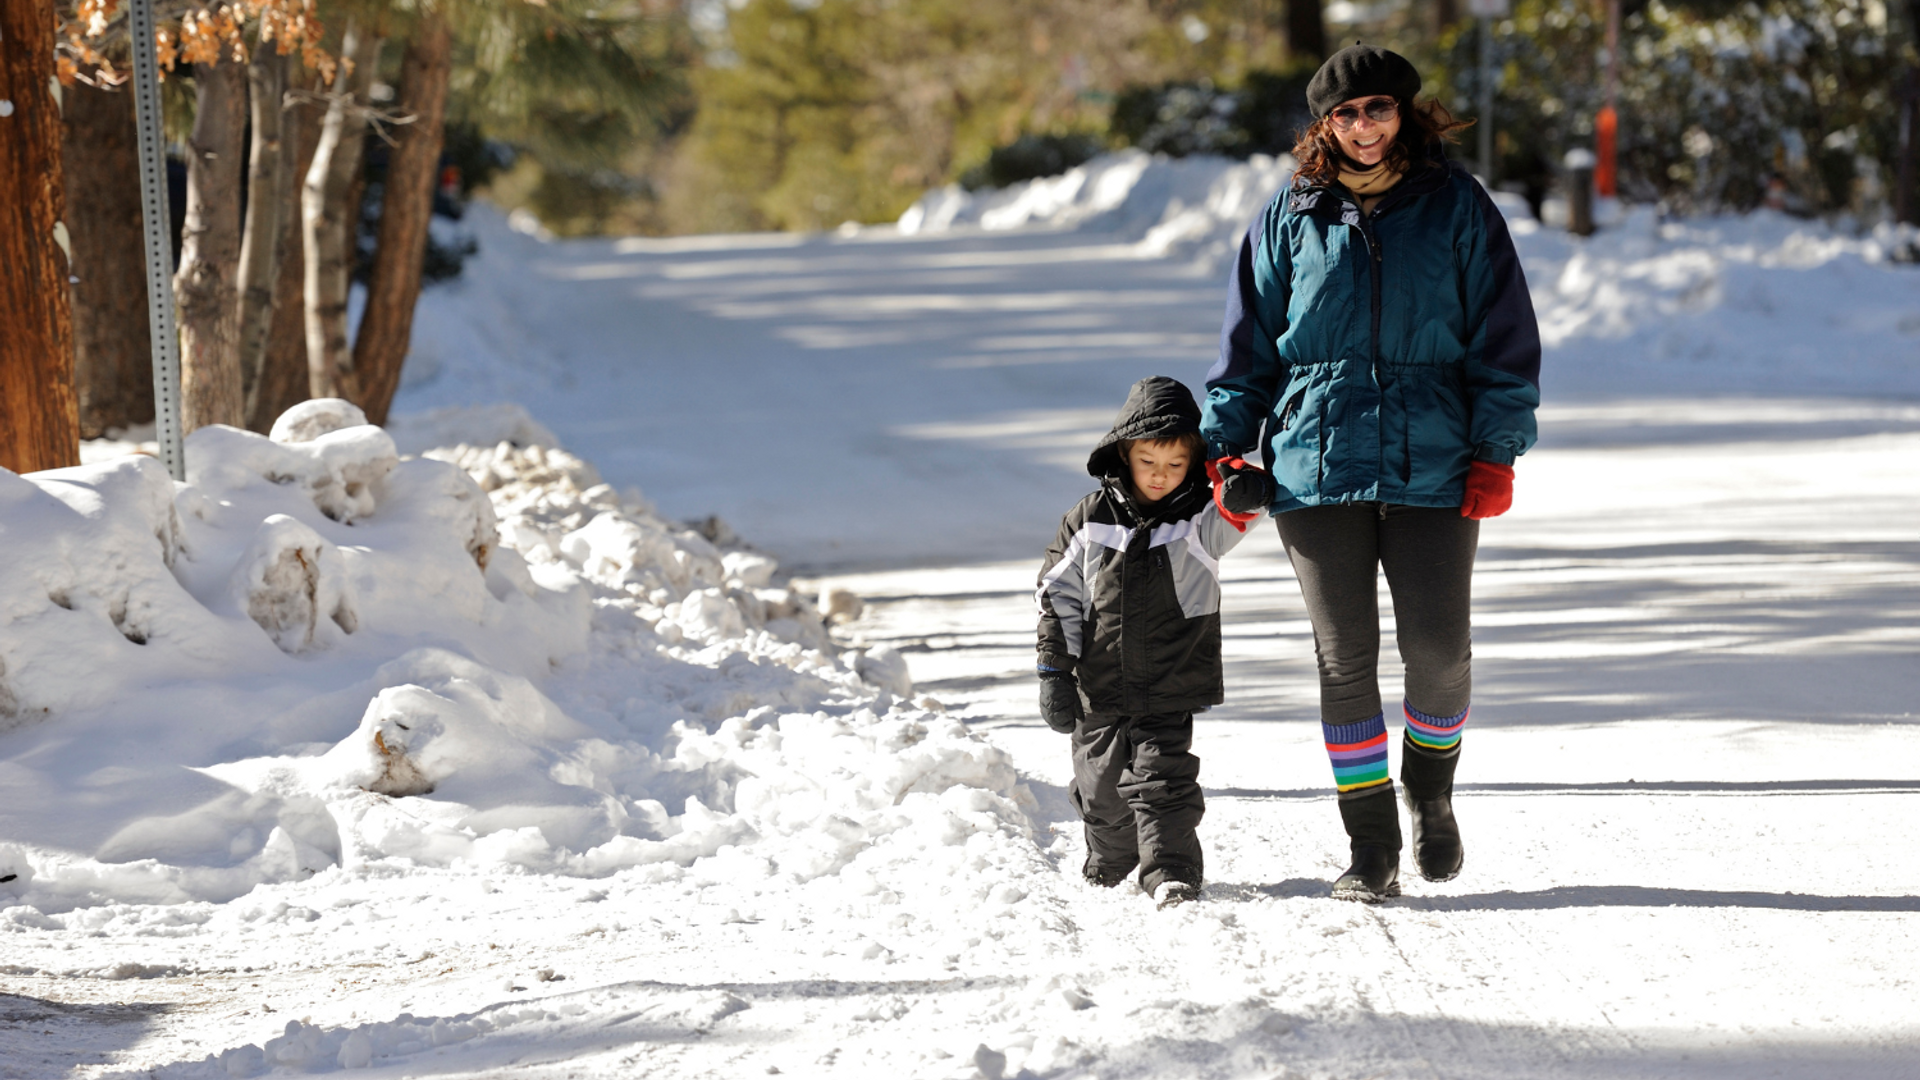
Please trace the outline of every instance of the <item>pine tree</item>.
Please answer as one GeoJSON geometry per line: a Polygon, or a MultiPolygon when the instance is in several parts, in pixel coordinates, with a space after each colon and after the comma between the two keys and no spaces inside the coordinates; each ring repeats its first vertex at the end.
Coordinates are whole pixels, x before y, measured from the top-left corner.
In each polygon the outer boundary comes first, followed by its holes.
{"type": "Polygon", "coordinates": [[[412,316],[421,288],[433,194],[438,181],[450,68],[451,32],[446,20],[439,12],[427,12],[415,25],[403,56],[396,108],[410,120],[398,132],[384,182],[376,252],[367,287],[367,304],[355,341],[352,364],[359,387],[358,401],[372,423],[383,424],[398,384],[410,341],[412,316]]]}
{"type": "Polygon", "coordinates": [[[60,146],[59,86],[54,80],[54,13],[49,0],[0,0],[0,100],[6,103],[0,114],[0,265],[6,268],[0,275],[0,466],[20,473],[78,463],[77,411],[73,385],[67,251],[60,146]]]}
{"type": "Polygon", "coordinates": [[[173,282],[181,336],[181,396],[183,433],[211,424],[243,425],[246,416],[240,356],[238,271],[242,239],[240,201],[247,95],[245,66],[232,61],[195,66],[196,111],[188,149],[187,211],[178,267],[173,282]]]}
{"type": "Polygon", "coordinates": [[[693,60],[693,40],[678,5],[661,0],[611,6],[586,0],[548,0],[544,4],[508,3],[478,5],[467,11],[459,28],[453,60],[449,121],[517,151],[516,173],[503,184],[532,206],[550,228],[563,234],[603,231],[639,188],[627,171],[633,157],[677,131],[691,112],[686,70],[693,60]]]}
{"type": "Polygon", "coordinates": [[[1100,131],[1112,92],[1130,83],[1161,79],[1191,69],[1200,49],[1224,50],[1227,34],[1210,46],[1183,33],[1169,5],[1145,2],[1095,3],[1090,0],[828,0],[800,5],[786,0],[752,0],[729,8],[728,20],[696,78],[699,106],[689,150],[701,189],[714,193],[729,227],[828,228],[845,221],[890,221],[927,188],[949,180],[1023,134],[1100,131]]]}
{"type": "Polygon", "coordinates": [[[248,168],[248,194],[237,278],[239,356],[244,404],[243,420],[250,426],[257,423],[261,390],[270,345],[280,266],[286,255],[282,219],[291,208],[294,180],[293,144],[288,140],[286,95],[295,60],[273,48],[256,47],[247,68],[250,121],[248,168]]]}

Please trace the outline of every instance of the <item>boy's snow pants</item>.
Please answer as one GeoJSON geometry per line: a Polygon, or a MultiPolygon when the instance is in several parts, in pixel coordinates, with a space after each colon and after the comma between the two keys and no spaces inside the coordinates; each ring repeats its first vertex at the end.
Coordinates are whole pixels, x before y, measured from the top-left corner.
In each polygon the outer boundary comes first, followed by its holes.
{"type": "Polygon", "coordinates": [[[1193,713],[1181,712],[1130,717],[1089,713],[1071,735],[1074,777],[1069,795],[1083,820],[1091,865],[1118,875],[1140,866],[1140,886],[1150,893],[1164,880],[1203,884],[1203,860],[1196,830],[1204,812],[1203,794],[1197,781],[1200,759],[1191,752],[1193,713]]]}

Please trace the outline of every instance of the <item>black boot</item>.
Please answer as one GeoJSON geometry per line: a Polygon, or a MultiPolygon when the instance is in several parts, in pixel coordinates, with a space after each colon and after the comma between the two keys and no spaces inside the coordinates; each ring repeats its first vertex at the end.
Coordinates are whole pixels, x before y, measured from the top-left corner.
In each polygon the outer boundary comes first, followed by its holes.
{"type": "Polygon", "coordinates": [[[1413,853],[1420,874],[1429,881],[1446,881],[1456,877],[1463,863],[1463,847],[1451,804],[1453,778],[1459,754],[1458,744],[1444,752],[1434,751],[1407,739],[1403,744],[1401,779],[1406,803],[1410,812],[1413,853]]]}
{"type": "Polygon", "coordinates": [[[1401,894],[1398,878],[1401,836],[1392,783],[1388,783],[1353,796],[1342,795],[1339,801],[1340,813],[1350,839],[1353,865],[1332,885],[1333,898],[1375,903],[1401,894]]]}
{"type": "Polygon", "coordinates": [[[1112,889],[1127,879],[1132,872],[1132,867],[1121,871],[1111,867],[1096,866],[1090,855],[1083,864],[1082,874],[1085,881],[1089,884],[1101,888],[1112,889]]]}

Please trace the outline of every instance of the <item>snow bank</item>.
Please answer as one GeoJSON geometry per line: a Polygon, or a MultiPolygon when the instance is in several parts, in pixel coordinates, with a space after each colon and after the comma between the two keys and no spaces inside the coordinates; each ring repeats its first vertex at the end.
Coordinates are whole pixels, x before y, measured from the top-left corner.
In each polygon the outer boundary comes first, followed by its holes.
{"type": "MultiPolygon", "coordinates": [[[[1539,224],[1520,197],[1497,191],[1492,198],[1506,217],[1527,274],[1549,357],[1548,377],[1562,388],[1645,391],[1651,382],[1668,389],[1768,391],[1869,392],[1891,385],[1912,386],[1920,373],[1920,315],[1914,314],[1909,271],[1891,266],[1920,252],[1920,229],[1883,225],[1866,232],[1768,211],[1694,219],[1662,219],[1652,206],[1620,207],[1611,225],[1584,239],[1539,224]],[[1843,352],[1851,363],[1836,367],[1824,359],[1843,352]]],[[[1188,258],[1200,272],[1220,273],[1250,222],[1292,176],[1292,159],[1256,157],[1246,162],[1202,156],[1173,160],[1132,150],[1102,156],[1061,175],[974,194],[952,186],[930,192],[905,212],[897,225],[906,234],[1046,228],[1109,236],[1133,246],[1136,256],[1188,258]]]]}
{"type": "Polygon", "coordinates": [[[1920,270],[1892,264],[1912,242],[1910,230],[1883,228],[1860,234],[1770,211],[1715,218],[1662,220],[1651,207],[1628,207],[1617,225],[1582,240],[1508,212],[1532,292],[1548,357],[1548,389],[1646,390],[1651,387],[1709,392],[1880,393],[1890,389],[1920,392],[1920,314],[1914,310],[1914,289],[1920,270]]]}
{"type": "Polygon", "coordinates": [[[910,236],[973,228],[992,232],[1034,227],[1052,227],[1115,235],[1135,245],[1140,256],[1225,256],[1252,219],[1293,174],[1293,158],[1257,155],[1244,162],[1205,155],[1175,159],[1131,149],[1101,156],[1063,174],[972,194],[954,185],[929,192],[908,209],[897,222],[899,231],[910,236]]]}
{"type": "Polygon", "coordinates": [[[642,870],[654,881],[708,859],[759,879],[800,883],[839,873],[864,851],[891,843],[960,842],[983,826],[1024,835],[1023,793],[1005,756],[952,721],[913,705],[904,660],[891,652],[836,649],[811,599],[784,585],[777,564],[711,521],[705,534],[659,517],[636,491],[618,494],[521,411],[446,412],[416,425],[410,437],[466,430],[525,439],[455,444],[403,459],[393,439],[344,402],[321,401],[290,410],[267,437],[218,426],[188,438],[189,482],[176,485],[152,457],[135,456],[25,476],[0,478],[0,821],[0,926],[38,927],[51,915],[100,904],[233,900],[262,884],[392,868],[496,866],[583,877],[642,870]]]}

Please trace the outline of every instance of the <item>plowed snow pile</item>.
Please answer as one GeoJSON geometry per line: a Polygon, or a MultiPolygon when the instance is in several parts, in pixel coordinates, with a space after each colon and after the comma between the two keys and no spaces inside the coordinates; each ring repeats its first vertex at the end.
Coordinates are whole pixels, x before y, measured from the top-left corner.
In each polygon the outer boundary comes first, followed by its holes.
{"type": "Polygon", "coordinates": [[[836,650],[811,600],[781,583],[777,565],[714,528],[721,545],[599,482],[591,466],[550,445],[452,446],[402,460],[392,439],[343,402],[317,401],[288,413],[269,438],[218,426],[188,439],[189,483],[175,486],[156,459],[138,456],[24,477],[0,473],[0,893],[0,928],[51,926],[105,905],[231,901],[262,885],[441,868],[512,868],[592,878],[625,873],[668,880],[715,856],[772,882],[800,883],[841,872],[877,845],[932,845],[978,814],[1020,832],[1019,790],[1005,756],[938,713],[914,706],[898,654],[836,650]]]}
{"type": "Polygon", "coordinates": [[[1249,223],[1293,174],[1293,158],[1255,155],[1246,162],[1207,156],[1173,159],[1131,149],[1100,156],[1063,174],[972,194],[954,185],[928,192],[901,216],[897,229],[906,235],[928,234],[968,228],[997,232],[1042,226],[1117,235],[1135,243],[1137,255],[1155,257],[1177,254],[1216,259],[1228,255],[1249,223]]]}

